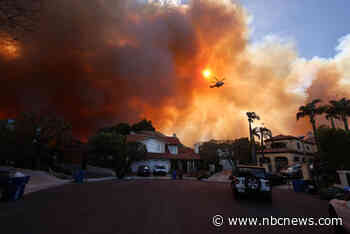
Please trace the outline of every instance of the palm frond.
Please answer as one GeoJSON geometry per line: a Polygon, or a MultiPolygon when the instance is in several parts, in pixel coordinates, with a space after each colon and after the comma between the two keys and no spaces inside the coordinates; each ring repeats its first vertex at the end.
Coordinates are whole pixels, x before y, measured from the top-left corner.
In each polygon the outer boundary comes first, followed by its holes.
{"type": "Polygon", "coordinates": [[[305,112],[301,111],[296,114],[296,119],[299,120],[300,118],[304,118],[306,116],[305,112]]]}

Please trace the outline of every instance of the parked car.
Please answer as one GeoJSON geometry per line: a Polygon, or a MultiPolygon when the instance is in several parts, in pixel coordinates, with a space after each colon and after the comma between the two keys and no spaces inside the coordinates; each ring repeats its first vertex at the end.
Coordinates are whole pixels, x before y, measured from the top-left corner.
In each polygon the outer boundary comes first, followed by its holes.
{"type": "Polygon", "coordinates": [[[151,172],[149,166],[143,165],[138,167],[138,171],[137,175],[140,176],[150,176],[151,172]]]}
{"type": "Polygon", "coordinates": [[[232,177],[231,188],[234,195],[235,199],[240,199],[242,195],[255,195],[260,197],[264,197],[267,201],[272,201],[272,191],[270,182],[268,178],[264,167],[239,165],[235,173],[232,177]]]}
{"type": "Polygon", "coordinates": [[[305,192],[312,194],[316,194],[318,191],[318,187],[316,183],[314,182],[316,181],[310,180],[305,180],[305,192]]]}
{"type": "Polygon", "coordinates": [[[344,231],[350,231],[350,198],[349,193],[346,194],[337,198],[333,199],[329,202],[329,206],[328,210],[329,212],[329,216],[332,218],[341,218],[342,220],[342,225],[334,225],[333,223],[332,227],[334,228],[334,233],[347,233],[344,231]]]}
{"type": "Polygon", "coordinates": [[[298,179],[302,178],[302,173],[301,166],[300,164],[296,164],[292,166],[290,166],[280,171],[281,174],[287,179],[298,179]]]}
{"type": "Polygon", "coordinates": [[[344,196],[345,192],[344,189],[337,187],[327,187],[329,188],[324,188],[320,189],[319,193],[320,197],[320,199],[325,200],[331,200],[335,198],[338,198],[344,196]]]}
{"type": "Polygon", "coordinates": [[[154,169],[153,170],[153,174],[156,175],[162,176],[166,176],[168,172],[165,166],[161,165],[156,165],[154,169]]]}
{"type": "Polygon", "coordinates": [[[281,175],[269,173],[266,173],[266,178],[270,180],[270,185],[273,186],[286,184],[286,178],[281,175]]]}

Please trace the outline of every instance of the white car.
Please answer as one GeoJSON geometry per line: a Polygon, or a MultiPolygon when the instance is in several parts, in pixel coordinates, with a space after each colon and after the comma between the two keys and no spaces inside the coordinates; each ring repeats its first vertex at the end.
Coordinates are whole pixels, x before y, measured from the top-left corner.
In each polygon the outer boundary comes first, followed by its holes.
{"type": "Polygon", "coordinates": [[[267,201],[272,201],[272,191],[270,182],[266,174],[265,168],[261,167],[253,166],[247,166],[239,165],[236,169],[235,175],[232,176],[231,188],[234,195],[235,199],[240,199],[242,195],[255,195],[259,197],[264,197],[267,201]]]}
{"type": "Polygon", "coordinates": [[[153,174],[155,175],[159,175],[163,176],[167,175],[168,172],[165,166],[161,165],[156,165],[153,170],[153,174]]]}
{"type": "Polygon", "coordinates": [[[335,233],[344,233],[345,230],[350,231],[350,196],[346,195],[343,199],[332,199],[329,203],[329,216],[332,218],[341,218],[342,220],[342,225],[333,225],[334,229],[335,229],[335,233]]]}

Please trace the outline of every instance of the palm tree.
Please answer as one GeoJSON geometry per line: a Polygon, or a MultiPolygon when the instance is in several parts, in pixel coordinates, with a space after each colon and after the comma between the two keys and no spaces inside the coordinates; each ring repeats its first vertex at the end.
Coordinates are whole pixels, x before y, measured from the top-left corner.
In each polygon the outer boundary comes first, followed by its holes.
{"type": "Polygon", "coordinates": [[[328,105],[324,106],[325,109],[326,119],[330,121],[331,123],[332,128],[334,129],[336,128],[335,123],[335,119],[339,119],[339,115],[338,115],[334,106],[330,103],[330,105],[328,105]]]}
{"type": "Polygon", "coordinates": [[[253,135],[257,136],[260,140],[262,156],[262,159],[264,159],[264,151],[265,147],[264,144],[264,140],[269,139],[267,138],[272,138],[272,134],[271,130],[263,126],[261,127],[257,127],[253,129],[253,135]]]}
{"type": "Polygon", "coordinates": [[[308,116],[312,125],[314,135],[316,143],[319,152],[320,148],[319,143],[317,135],[316,126],[316,121],[315,117],[324,113],[325,112],[325,108],[321,106],[317,107],[316,105],[322,101],[320,99],[316,99],[311,102],[306,104],[307,105],[301,106],[299,108],[299,112],[297,112],[296,117],[298,121],[301,118],[308,116]]]}
{"type": "Polygon", "coordinates": [[[349,127],[348,125],[347,118],[350,114],[350,99],[348,99],[344,97],[338,101],[336,100],[331,100],[330,102],[333,107],[335,112],[341,119],[344,123],[345,130],[348,131],[349,131],[349,127]]]}
{"type": "Polygon", "coordinates": [[[260,117],[254,112],[247,112],[246,114],[248,118],[249,126],[250,140],[252,148],[251,152],[252,156],[252,162],[255,163],[256,163],[256,156],[255,147],[255,143],[253,135],[252,127],[251,124],[256,120],[260,120],[260,117]]]}

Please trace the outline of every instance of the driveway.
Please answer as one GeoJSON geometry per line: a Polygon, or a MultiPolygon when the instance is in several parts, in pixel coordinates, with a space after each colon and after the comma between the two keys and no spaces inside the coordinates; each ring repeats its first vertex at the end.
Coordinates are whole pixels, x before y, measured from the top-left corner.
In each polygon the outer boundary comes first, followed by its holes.
{"type": "Polygon", "coordinates": [[[327,217],[327,203],[305,194],[297,194],[291,191],[279,189],[275,189],[273,193],[273,200],[271,204],[263,201],[246,199],[241,201],[234,200],[228,184],[185,180],[181,181],[164,180],[148,181],[137,180],[135,181],[108,181],[83,184],[70,184],[27,195],[24,199],[15,203],[0,203],[0,225],[3,233],[20,234],[83,234],[94,233],[98,234],[135,233],[168,234],[193,233],[225,233],[229,232],[240,233],[330,233],[330,228],[322,226],[286,226],[282,227],[270,226],[230,226],[226,224],[219,228],[212,226],[211,217],[217,214],[227,217],[273,217],[327,217]]]}

